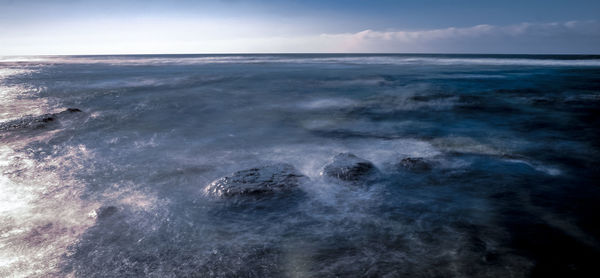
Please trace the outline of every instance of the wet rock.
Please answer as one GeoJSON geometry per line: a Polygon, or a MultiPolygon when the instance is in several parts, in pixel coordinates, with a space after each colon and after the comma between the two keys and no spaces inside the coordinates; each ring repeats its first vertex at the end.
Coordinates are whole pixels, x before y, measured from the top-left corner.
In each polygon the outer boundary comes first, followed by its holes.
{"type": "Polygon", "coordinates": [[[3,123],[0,123],[0,131],[6,131],[20,129],[37,129],[44,128],[53,123],[58,121],[61,118],[66,116],[70,114],[82,112],[80,109],[74,108],[69,108],[61,112],[49,114],[45,114],[37,116],[27,116],[20,119],[15,120],[3,123]]]}
{"type": "Polygon", "coordinates": [[[83,112],[80,109],[76,108],[68,108],[64,111],[63,112],[75,113],[78,112],[83,112]]]}
{"type": "Polygon", "coordinates": [[[51,122],[55,120],[55,117],[53,116],[49,116],[47,117],[43,117],[45,118],[41,119],[41,122],[45,122],[46,123],[51,122]]]}
{"type": "Polygon", "coordinates": [[[422,158],[414,158],[408,157],[403,159],[398,163],[398,167],[401,168],[406,169],[413,172],[426,172],[431,170],[432,166],[426,161],[422,158]]]}
{"type": "Polygon", "coordinates": [[[223,177],[216,180],[205,187],[204,192],[207,196],[220,197],[245,196],[257,196],[291,190],[296,188],[302,181],[308,178],[295,169],[292,165],[284,163],[279,163],[260,167],[252,168],[235,172],[229,176],[223,177]]]}
{"type": "Polygon", "coordinates": [[[20,119],[14,120],[0,124],[0,131],[6,131],[20,129],[36,129],[45,127],[48,124],[56,120],[55,116],[48,114],[37,116],[38,117],[30,116],[24,117],[20,119]]]}
{"type": "Polygon", "coordinates": [[[97,215],[97,219],[100,220],[106,219],[118,212],[119,209],[117,207],[113,206],[103,206],[96,211],[97,215]]]}
{"type": "Polygon", "coordinates": [[[321,174],[323,176],[351,182],[363,180],[372,177],[377,171],[376,167],[369,161],[358,157],[350,153],[340,153],[334,157],[333,162],[325,166],[321,174]]]}

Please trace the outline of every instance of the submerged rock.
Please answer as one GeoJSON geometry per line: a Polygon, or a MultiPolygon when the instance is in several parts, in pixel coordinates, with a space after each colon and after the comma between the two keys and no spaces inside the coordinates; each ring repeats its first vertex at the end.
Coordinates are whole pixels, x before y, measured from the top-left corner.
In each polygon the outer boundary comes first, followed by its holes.
{"type": "Polygon", "coordinates": [[[20,119],[15,120],[0,124],[0,131],[5,131],[19,129],[36,129],[43,128],[63,117],[70,114],[82,112],[79,108],[68,108],[60,113],[45,114],[37,116],[27,116],[20,119]]]}
{"type": "Polygon", "coordinates": [[[291,190],[297,187],[306,177],[295,169],[292,165],[284,163],[279,163],[256,168],[252,168],[235,172],[229,176],[220,178],[212,182],[204,188],[204,193],[209,196],[218,197],[247,196],[254,195],[262,195],[291,190]]]}
{"type": "Polygon", "coordinates": [[[409,157],[402,159],[398,164],[398,168],[402,168],[415,172],[426,172],[431,170],[432,166],[426,161],[422,158],[414,158],[409,157]]]}
{"type": "Polygon", "coordinates": [[[113,206],[105,206],[98,208],[96,212],[97,216],[97,219],[102,220],[108,218],[118,212],[119,209],[117,207],[113,206]]]}
{"type": "Polygon", "coordinates": [[[323,176],[351,182],[363,180],[372,177],[377,171],[376,167],[369,161],[358,157],[350,153],[340,153],[334,157],[333,162],[325,166],[321,174],[323,176]]]}

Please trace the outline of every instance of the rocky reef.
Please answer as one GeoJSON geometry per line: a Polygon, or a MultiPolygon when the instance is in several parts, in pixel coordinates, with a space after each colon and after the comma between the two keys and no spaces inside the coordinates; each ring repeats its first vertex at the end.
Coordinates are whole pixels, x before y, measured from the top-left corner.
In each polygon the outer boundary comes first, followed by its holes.
{"type": "Polygon", "coordinates": [[[220,178],[212,182],[204,188],[204,192],[207,196],[218,197],[249,196],[259,196],[293,190],[304,180],[308,178],[295,169],[292,165],[285,163],[277,163],[238,171],[231,174],[231,175],[220,178]]]}
{"type": "Polygon", "coordinates": [[[28,116],[18,119],[10,121],[4,123],[0,123],[0,131],[6,131],[26,129],[40,129],[45,128],[57,122],[61,119],[65,118],[72,114],[77,113],[83,112],[77,108],[68,108],[63,111],[58,113],[54,113],[46,114],[35,116],[28,116]]]}
{"type": "Polygon", "coordinates": [[[329,180],[337,180],[356,183],[357,182],[369,180],[375,177],[378,171],[376,167],[369,161],[356,156],[356,155],[349,153],[340,153],[334,157],[332,162],[326,165],[321,173],[322,176],[329,180]]]}

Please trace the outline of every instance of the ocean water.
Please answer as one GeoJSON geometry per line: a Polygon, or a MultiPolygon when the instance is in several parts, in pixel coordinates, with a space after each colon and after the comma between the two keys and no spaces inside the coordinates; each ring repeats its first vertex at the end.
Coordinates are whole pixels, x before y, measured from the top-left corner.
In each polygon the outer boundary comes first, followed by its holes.
{"type": "Polygon", "coordinates": [[[600,56],[456,55],[142,55],[138,56],[0,57],[0,277],[546,277],[551,276],[574,277],[599,275],[600,231],[597,214],[600,210],[600,56]],[[278,194],[264,198],[217,198],[204,194],[205,187],[215,180],[239,170],[286,162],[307,177],[295,194],[278,194]],[[379,177],[350,185],[321,177],[321,171],[338,153],[351,153],[376,165],[379,177]],[[422,167],[403,167],[407,157],[419,162],[422,167]]]}

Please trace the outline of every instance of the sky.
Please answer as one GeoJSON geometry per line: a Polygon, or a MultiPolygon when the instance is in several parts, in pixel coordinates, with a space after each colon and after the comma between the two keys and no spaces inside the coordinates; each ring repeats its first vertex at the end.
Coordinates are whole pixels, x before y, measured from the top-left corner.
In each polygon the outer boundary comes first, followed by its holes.
{"type": "Polygon", "coordinates": [[[203,1],[181,0],[160,1],[156,0],[0,0],[0,55],[138,54],[205,53],[483,53],[564,54],[600,54],[600,0],[425,0],[414,1],[390,0],[287,0],[209,0],[203,1]]]}

